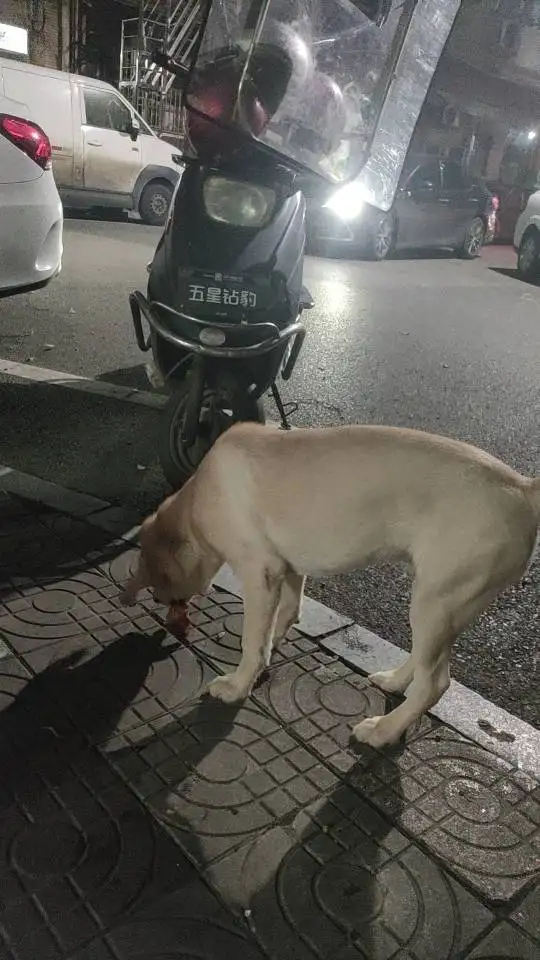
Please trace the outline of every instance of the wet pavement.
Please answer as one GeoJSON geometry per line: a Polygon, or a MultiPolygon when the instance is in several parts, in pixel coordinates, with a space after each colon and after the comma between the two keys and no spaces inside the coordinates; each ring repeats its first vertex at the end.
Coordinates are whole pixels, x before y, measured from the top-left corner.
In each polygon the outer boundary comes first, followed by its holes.
{"type": "Polygon", "coordinates": [[[175,639],[163,627],[164,611],[147,594],[129,611],[120,607],[119,592],[136,556],[133,548],[98,527],[0,492],[0,807],[0,959],[16,960],[309,960],[493,958],[532,960],[540,955],[540,786],[537,781],[433,718],[422,719],[400,746],[380,752],[350,745],[350,725],[392,703],[341,659],[324,650],[320,640],[340,631],[331,617],[321,618],[320,632],[293,630],[273,661],[270,675],[244,704],[231,708],[203,696],[208,681],[238,662],[243,605],[235,595],[222,590],[193,602],[187,635],[175,639]]]}

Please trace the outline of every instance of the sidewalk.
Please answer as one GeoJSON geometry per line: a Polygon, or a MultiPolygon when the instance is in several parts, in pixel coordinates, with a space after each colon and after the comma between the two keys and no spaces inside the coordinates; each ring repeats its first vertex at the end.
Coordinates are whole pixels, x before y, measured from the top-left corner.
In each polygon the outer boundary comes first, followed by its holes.
{"type": "MultiPolygon", "coordinates": [[[[209,680],[238,662],[243,609],[233,577],[223,572],[213,593],[192,603],[188,636],[177,641],[163,629],[164,610],[146,594],[136,608],[122,609],[118,597],[135,555],[124,517],[100,501],[62,505],[75,516],[14,496],[0,476],[0,806],[0,960],[309,960],[438,960],[494,957],[531,960],[540,956],[540,756],[538,732],[484,702],[480,719],[476,694],[457,687],[448,704],[414,728],[400,747],[378,752],[349,743],[350,725],[391,703],[358,672],[383,650],[391,661],[396,649],[310,601],[301,624],[275,656],[269,677],[245,704],[232,708],[200,696],[209,680]]],[[[60,506],[50,489],[47,500],[60,506]]]]}

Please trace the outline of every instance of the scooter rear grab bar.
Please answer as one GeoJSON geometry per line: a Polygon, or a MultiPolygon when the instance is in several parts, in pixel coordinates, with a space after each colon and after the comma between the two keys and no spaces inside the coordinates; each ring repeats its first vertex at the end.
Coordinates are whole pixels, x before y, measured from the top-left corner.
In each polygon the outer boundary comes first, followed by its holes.
{"type": "MultiPolygon", "coordinates": [[[[131,294],[129,299],[137,341],[141,350],[146,351],[151,347],[149,341],[145,338],[141,318],[142,314],[154,332],[176,347],[197,355],[225,359],[246,359],[266,354],[293,337],[297,338],[290,358],[283,371],[284,379],[288,378],[285,374],[290,374],[290,360],[297,357],[306,334],[305,326],[298,320],[281,330],[275,327],[276,334],[259,342],[240,347],[213,346],[187,339],[171,331],[164,325],[156,314],[156,309],[170,314],[177,319],[183,319],[203,329],[208,328],[219,330],[226,334],[228,328],[236,333],[245,328],[231,324],[225,324],[208,320],[202,321],[198,318],[178,312],[164,304],[155,301],[149,302],[141,292],[136,291],[131,294]]],[[[272,324],[250,325],[250,333],[258,326],[265,327],[265,333],[272,324]]]]}

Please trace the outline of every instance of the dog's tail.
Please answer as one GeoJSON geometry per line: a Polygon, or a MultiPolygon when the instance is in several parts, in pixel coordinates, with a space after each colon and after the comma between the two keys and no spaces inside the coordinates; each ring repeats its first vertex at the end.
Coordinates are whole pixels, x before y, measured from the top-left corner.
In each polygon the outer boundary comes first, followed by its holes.
{"type": "Polygon", "coordinates": [[[539,524],[540,526],[540,478],[531,480],[527,491],[529,499],[531,503],[539,524]]]}

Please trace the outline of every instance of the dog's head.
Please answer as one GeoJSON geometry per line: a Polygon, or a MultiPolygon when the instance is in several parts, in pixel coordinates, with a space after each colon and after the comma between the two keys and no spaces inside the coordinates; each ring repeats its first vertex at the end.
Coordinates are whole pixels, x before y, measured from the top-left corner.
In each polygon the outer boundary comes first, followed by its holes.
{"type": "Polygon", "coordinates": [[[207,547],[200,543],[187,524],[179,526],[177,521],[171,529],[169,513],[159,511],[144,521],[140,531],[140,553],[136,572],[126,586],[121,601],[127,605],[134,604],[140,590],[148,586],[152,589],[156,600],[165,605],[177,604],[188,601],[193,595],[206,593],[221,564],[221,560],[207,547]]]}

